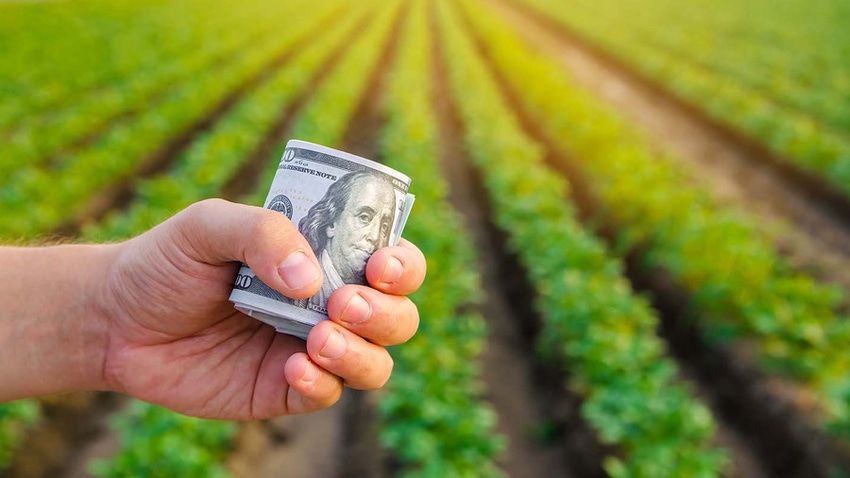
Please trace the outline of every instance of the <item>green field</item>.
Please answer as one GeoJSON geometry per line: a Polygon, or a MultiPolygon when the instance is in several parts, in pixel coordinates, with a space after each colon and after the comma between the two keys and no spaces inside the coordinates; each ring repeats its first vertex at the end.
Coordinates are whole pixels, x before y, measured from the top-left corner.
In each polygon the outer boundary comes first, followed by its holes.
{"type": "Polygon", "coordinates": [[[55,241],[110,242],[134,237],[193,203],[213,196],[261,206],[287,139],[312,141],[375,159],[410,175],[417,202],[404,235],[422,249],[428,259],[429,277],[414,297],[423,322],[412,342],[391,349],[396,370],[381,392],[349,392],[328,413],[245,423],[200,420],[107,392],[0,403],[0,476],[399,476],[850,477],[850,209],[850,121],[850,5],[839,0],[731,2],[482,0],[280,1],[69,0],[48,2],[0,2],[0,237],[14,245],[55,241]],[[686,121],[689,129],[671,133],[664,124],[686,121]]]}

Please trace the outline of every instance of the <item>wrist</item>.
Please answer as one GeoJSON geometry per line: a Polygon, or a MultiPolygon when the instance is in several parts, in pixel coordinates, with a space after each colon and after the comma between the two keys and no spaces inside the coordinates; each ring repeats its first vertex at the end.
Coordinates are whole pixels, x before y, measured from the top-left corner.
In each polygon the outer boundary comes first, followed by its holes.
{"type": "Polygon", "coordinates": [[[80,357],[81,370],[85,371],[80,378],[80,384],[87,390],[117,390],[116,386],[109,378],[107,371],[108,358],[112,345],[115,310],[115,299],[110,283],[113,279],[114,272],[126,243],[93,246],[91,251],[92,267],[91,272],[87,276],[89,280],[82,298],[80,319],[82,323],[82,335],[86,343],[81,345],[86,353],[80,357]]]}
{"type": "Polygon", "coordinates": [[[104,379],[103,366],[109,342],[109,327],[102,303],[106,280],[119,247],[115,245],[68,245],[42,248],[0,248],[0,261],[13,272],[0,280],[0,349],[0,401],[81,390],[105,389],[109,387],[104,379]]]}

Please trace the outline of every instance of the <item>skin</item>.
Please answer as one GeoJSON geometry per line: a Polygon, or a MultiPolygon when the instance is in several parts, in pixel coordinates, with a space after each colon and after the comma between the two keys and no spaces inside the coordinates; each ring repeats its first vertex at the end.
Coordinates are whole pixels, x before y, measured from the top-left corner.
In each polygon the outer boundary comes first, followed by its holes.
{"type": "Polygon", "coordinates": [[[407,242],[377,250],[367,264],[366,277],[373,288],[350,284],[335,291],[328,305],[330,319],[314,327],[306,341],[275,333],[272,328],[235,311],[227,299],[241,260],[247,263],[265,283],[292,298],[306,298],[317,292],[323,282],[319,265],[305,240],[285,217],[273,211],[214,199],[197,203],[135,239],[112,245],[73,245],[38,248],[0,247],[0,331],[0,401],[80,390],[116,390],[188,415],[220,419],[255,419],[320,410],[337,402],[345,385],[362,390],[383,387],[392,370],[392,360],[384,347],[405,342],[417,331],[419,319],[416,307],[405,295],[417,290],[425,277],[425,260],[418,248],[407,242]]]}
{"type": "Polygon", "coordinates": [[[386,246],[392,224],[395,196],[392,187],[385,182],[373,177],[354,185],[344,208],[335,222],[326,231],[328,238],[327,251],[336,270],[345,283],[366,283],[362,273],[365,264],[369,258],[377,249],[386,246]]]}

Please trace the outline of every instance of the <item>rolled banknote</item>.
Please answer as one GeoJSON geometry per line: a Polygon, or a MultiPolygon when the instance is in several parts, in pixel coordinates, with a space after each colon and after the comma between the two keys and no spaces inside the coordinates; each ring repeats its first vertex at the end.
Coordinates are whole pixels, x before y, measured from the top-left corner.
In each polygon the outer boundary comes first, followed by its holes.
{"type": "Polygon", "coordinates": [[[304,141],[289,140],[265,202],[265,208],[285,214],[307,239],[320,263],[325,279],[320,291],[308,299],[297,300],[288,298],[266,285],[244,263],[239,272],[230,299],[241,312],[271,325],[279,332],[306,338],[311,328],[320,321],[327,319],[327,302],[332,292],[345,284],[366,284],[365,274],[366,262],[376,249],[398,243],[415,198],[408,193],[411,178],[384,165],[341,151],[304,141]]]}

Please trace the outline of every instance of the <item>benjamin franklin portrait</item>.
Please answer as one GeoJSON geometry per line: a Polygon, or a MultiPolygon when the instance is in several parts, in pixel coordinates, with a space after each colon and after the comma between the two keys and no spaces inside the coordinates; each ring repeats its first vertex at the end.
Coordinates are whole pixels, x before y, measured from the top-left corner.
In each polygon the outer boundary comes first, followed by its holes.
{"type": "Polygon", "coordinates": [[[299,231],[304,235],[319,259],[324,275],[324,281],[320,292],[309,299],[294,301],[295,305],[312,309],[325,314],[327,302],[332,292],[345,284],[366,284],[365,274],[366,262],[376,249],[388,246],[395,213],[395,194],[392,184],[381,174],[371,170],[364,170],[346,174],[330,186],[323,198],[311,207],[307,215],[298,223],[299,231]]]}

